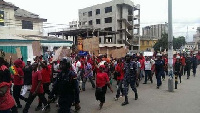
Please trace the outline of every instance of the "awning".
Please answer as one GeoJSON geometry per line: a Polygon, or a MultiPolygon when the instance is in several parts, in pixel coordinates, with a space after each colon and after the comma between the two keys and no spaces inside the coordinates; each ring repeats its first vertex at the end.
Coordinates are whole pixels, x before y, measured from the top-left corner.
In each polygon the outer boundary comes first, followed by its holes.
{"type": "Polygon", "coordinates": [[[41,46],[56,46],[60,47],[61,46],[72,47],[73,43],[41,43],[41,46]]]}

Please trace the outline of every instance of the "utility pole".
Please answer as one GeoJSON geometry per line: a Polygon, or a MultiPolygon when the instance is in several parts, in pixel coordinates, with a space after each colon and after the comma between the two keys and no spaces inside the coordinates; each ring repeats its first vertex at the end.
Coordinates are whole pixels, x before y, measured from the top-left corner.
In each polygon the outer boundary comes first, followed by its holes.
{"type": "Polygon", "coordinates": [[[172,0],[168,0],[168,69],[169,75],[168,84],[168,88],[169,92],[173,92],[174,90],[173,74],[173,34],[172,19],[172,0]]]}

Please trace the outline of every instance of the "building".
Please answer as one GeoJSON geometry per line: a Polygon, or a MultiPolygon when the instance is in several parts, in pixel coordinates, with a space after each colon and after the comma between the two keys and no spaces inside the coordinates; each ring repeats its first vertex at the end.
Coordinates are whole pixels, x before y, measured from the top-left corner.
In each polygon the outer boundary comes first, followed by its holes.
{"type": "Polygon", "coordinates": [[[151,51],[151,50],[155,44],[158,40],[159,39],[153,39],[145,38],[141,38],[140,41],[140,51],[151,51]]]}
{"type": "Polygon", "coordinates": [[[195,47],[195,42],[187,42],[185,45],[185,49],[188,50],[189,50],[193,51],[195,47]]]}
{"type": "Polygon", "coordinates": [[[114,47],[114,45],[119,44],[124,44],[129,47],[130,50],[136,49],[137,51],[139,48],[139,41],[140,35],[139,37],[140,31],[140,5],[134,5],[134,3],[130,0],[112,0],[112,1],[101,4],[96,5],[82,9],[79,9],[79,17],[80,29],[85,29],[90,28],[94,30],[97,30],[112,31],[117,33],[113,35],[100,36],[99,42],[100,40],[101,47],[106,47],[110,46],[114,47]]]}
{"type": "Polygon", "coordinates": [[[55,47],[64,46],[71,47],[73,44],[73,42],[68,40],[60,39],[53,37],[46,37],[42,36],[43,34],[43,22],[47,22],[47,19],[41,18],[36,14],[34,14],[30,12],[20,8],[10,3],[3,1],[5,0],[0,0],[0,49],[6,52],[12,53],[16,53],[15,49],[16,47],[20,47],[22,55],[25,61],[29,58],[33,58],[32,42],[35,41],[40,41],[43,50],[47,50],[44,48],[51,47],[55,47]]]}
{"type": "Polygon", "coordinates": [[[193,36],[193,40],[195,43],[195,48],[196,50],[200,50],[200,27],[198,27],[197,30],[196,34],[193,36]]]}
{"type": "Polygon", "coordinates": [[[147,26],[142,28],[142,36],[146,38],[155,39],[161,39],[162,34],[168,33],[168,29],[167,24],[156,24],[158,25],[153,25],[147,26]]]}

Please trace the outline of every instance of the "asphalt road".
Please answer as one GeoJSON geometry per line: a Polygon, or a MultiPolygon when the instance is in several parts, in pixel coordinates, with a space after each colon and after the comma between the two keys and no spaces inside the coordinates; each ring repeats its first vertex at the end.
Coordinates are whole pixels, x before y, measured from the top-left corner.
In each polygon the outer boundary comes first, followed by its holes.
{"type": "MultiPolygon", "coordinates": [[[[196,77],[191,76],[188,80],[186,76],[182,76],[182,83],[178,83],[178,89],[174,89],[174,92],[168,92],[168,77],[166,77],[166,79],[163,83],[159,90],[156,87],[156,80],[154,75],[154,82],[152,85],[149,80],[147,84],[143,84],[143,79],[141,82],[139,87],[138,88],[139,99],[138,100],[134,100],[134,94],[132,90],[129,90],[129,104],[125,106],[121,106],[121,104],[124,100],[123,96],[117,101],[113,100],[116,94],[116,88],[115,86],[116,82],[113,83],[114,94],[113,92],[112,94],[108,88],[106,96],[106,102],[101,110],[99,110],[99,103],[95,98],[95,89],[92,88],[91,84],[87,81],[86,87],[86,91],[80,93],[81,107],[81,111],[80,109],[79,113],[200,113],[200,70],[198,67],[196,77]]],[[[38,99],[36,98],[32,104],[29,113],[41,113],[41,111],[34,111],[34,110],[37,105],[38,99]]],[[[51,109],[50,113],[55,113],[57,112],[57,108],[55,103],[51,103],[51,109]]],[[[18,113],[22,113],[22,108],[20,108],[18,113]]],[[[21,102],[24,108],[25,104],[22,100],[21,102]]],[[[74,107],[71,108],[74,109],[74,107]]]]}

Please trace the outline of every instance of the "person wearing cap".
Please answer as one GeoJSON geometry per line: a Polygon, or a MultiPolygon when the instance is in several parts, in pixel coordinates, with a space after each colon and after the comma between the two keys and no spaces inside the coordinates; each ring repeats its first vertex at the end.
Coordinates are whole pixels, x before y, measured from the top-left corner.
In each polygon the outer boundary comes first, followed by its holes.
{"type": "Polygon", "coordinates": [[[105,102],[105,95],[107,90],[107,86],[109,87],[112,93],[113,93],[113,91],[110,84],[108,74],[104,72],[105,66],[106,65],[100,65],[99,67],[99,71],[97,72],[96,79],[96,89],[95,94],[96,100],[99,100],[100,101],[99,108],[100,106],[100,110],[105,102]]]}
{"type": "Polygon", "coordinates": [[[13,75],[14,77],[14,81],[13,92],[13,96],[17,104],[18,109],[19,108],[22,108],[22,104],[21,106],[20,101],[19,99],[21,99],[25,101],[27,101],[27,98],[26,98],[20,94],[22,87],[24,83],[23,79],[24,75],[24,73],[22,69],[23,67],[23,61],[19,59],[17,59],[14,63],[15,66],[17,71],[17,75],[13,75]]]}
{"type": "Polygon", "coordinates": [[[178,54],[176,57],[176,61],[174,65],[174,74],[178,76],[179,76],[180,84],[181,82],[181,77],[182,63],[180,61],[180,56],[178,54]]]}
{"type": "Polygon", "coordinates": [[[23,97],[26,93],[28,89],[28,87],[29,89],[32,83],[32,71],[31,60],[29,57],[27,60],[27,65],[23,68],[24,76],[24,84],[23,89],[21,94],[23,97]]]}
{"type": "Polygon", "coordinates": [[[185,62],[186,64],[184,69],[184,73],[188,72],[187,73],[187,79],[191,78],[190,77],[191,64],[192,64],[191,56],[188,54],[185,62]]]}
{"type": "Polygon", "coordinates": [[[192,61],[193,76],[195,77],[196,73],[197,65],[197,61],[196,54],[193,54],[192,61]]]}
{"type": "Polygon", "coordinates": [[[138,95],[136,87],[136,83],[137,71],[137,63],[132,61],[131,60],[132,55],[128,54],[125,56],[124,72],[123,86],[122,84],[124,91],[123,91],[125,98],[125,100],[122,104],[122,106],[129,104],[128,99],[128,93],[129,85],[130,85],[135,94],[135,100],[139,99],[138,98],[138,95]]]}
{"type": "Polygon", "coordinates": [[[155,68],[154,69],[156,70],[152,72],[155,72],[156,77],[157,81],[157,88],[158,90],[161,85],[162,85],[161,76],[163,75],[164,71],[164,66],[165,64],[163,60],[162,59],[162,55],[159,53],[156,55],[157,59],[155,62],[155,68]]]}

